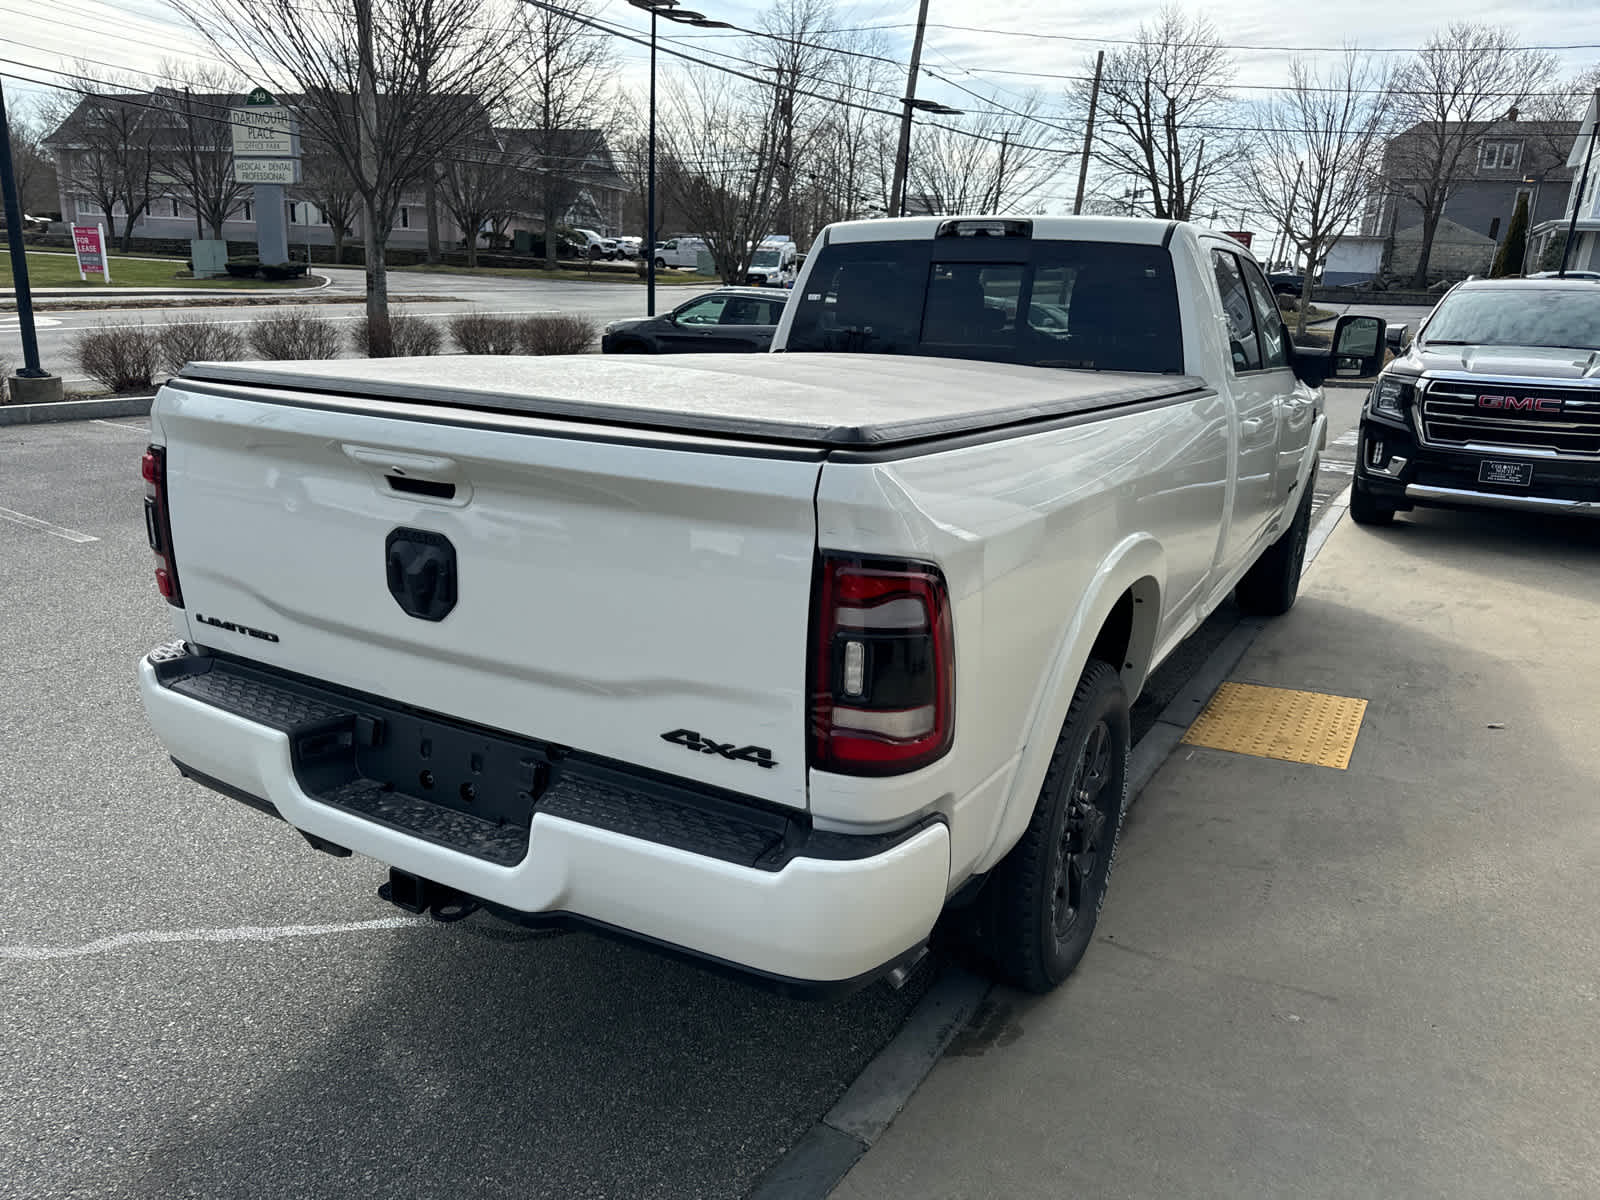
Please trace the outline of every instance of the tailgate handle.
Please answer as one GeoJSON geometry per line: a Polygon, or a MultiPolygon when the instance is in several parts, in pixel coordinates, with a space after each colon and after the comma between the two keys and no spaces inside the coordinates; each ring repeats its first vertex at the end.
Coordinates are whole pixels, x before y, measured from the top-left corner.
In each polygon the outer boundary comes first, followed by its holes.
{"type": "Polygon", "coordinates": [[[445,457],[400,452],[377,447],[343,444],[342,449],[346,456],[360,464],[378,469],[388,475],[449,480],[459,477],[460,469],[455,460],[445,457]]]}
{"type": "Polygon", "coordinates": [[[354,444],[341,444],[341,449],[347,458],[373,472],[379,478],[379,487],[391,493],[458,506],[466,504],[471,498],[472,488],[459,463],[448,457],[420,454],[354,444]]]}

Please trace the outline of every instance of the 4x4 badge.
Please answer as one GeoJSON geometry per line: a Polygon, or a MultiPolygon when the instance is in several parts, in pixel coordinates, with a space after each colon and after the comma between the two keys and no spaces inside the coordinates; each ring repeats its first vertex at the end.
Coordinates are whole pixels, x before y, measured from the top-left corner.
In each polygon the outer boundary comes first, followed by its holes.
{"type": "Polygon", "coordinates": [[[754,746],[735,747],[733,743],[724,744],[704,737],[698,732],[685,729],[678,729],[660,735],[664,740],[695,752],[718,755],[729,760],[751,762],[763,768],[771,768],[777,765],[769,748],[754,746]]]}

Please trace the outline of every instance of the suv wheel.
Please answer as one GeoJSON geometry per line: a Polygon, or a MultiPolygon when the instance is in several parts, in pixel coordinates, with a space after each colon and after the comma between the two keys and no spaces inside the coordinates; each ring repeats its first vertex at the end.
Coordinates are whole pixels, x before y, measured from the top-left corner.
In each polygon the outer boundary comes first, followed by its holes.
{"type": "Polygon", "coordinates": [[[1365,526],[1384,526],[1393,522],[1397,509],[1381,502],[1364,482],[1358,470],[1353,480],[1349,503],[1349,514],[1355,523],[1365,526]]]}
{"type": "Polygon", "coordinates": [[[1041,993],[1051,990],[1069,975],[1087,950],[1109,882],[1126,804],[1130,729],[1127,697],[1118,672],[1107,662],[1092,659],[1079,680],[1029,825],[1016,845],[995,869],[987,889],[987,947],[1001,975],[1020,988],[1041,993]]]}

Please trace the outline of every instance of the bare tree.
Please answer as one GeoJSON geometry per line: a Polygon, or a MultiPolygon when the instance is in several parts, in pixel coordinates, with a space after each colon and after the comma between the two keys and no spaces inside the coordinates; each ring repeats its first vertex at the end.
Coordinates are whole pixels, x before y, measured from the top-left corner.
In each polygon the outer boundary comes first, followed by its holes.
{"type": "Polygon", "coordinates": [[[595,131],[604,131],[608,112],[614,55],[604,33],[585,22],[595,9],[592,0],[564,0],[562,11],[542,6],[526,6],[517,31],[515,55],[522,61],[522,83],[511,108],[521,122],[521,146],[534,175],[537,202],[545,233],[546,266],[555,268],[559,242],[555,229],[581,193],[583,169],[596,144],[595,131]]]}
{"type": "Polygon", "coordinates": [[[183,82],[183,88],[158,87],[151,99],[163,112],[157,143],[157,171],[171,178],[189,198],[195,215],[197,237],[204,237],[208,228],[213,239],[223,239],[223,224],[235,214],[247,196],[250,187],[235,180],[232,150],[232,131],[229,108],[239,90],[237,76],[221,67],[195,66],[175,60],[162,60],[161,75],[183,82]]]}
{"type": "Polygon", "coordinates": [[[130,251],[133,227],[149,207],[156,194],[155,173],[159,115],[149,95],[116,76],[96,76],[92,64],[79,64],[74,73],[94,90],[78,98],[75,105],[66,100],[55,110],[60,123],[57,135],[68,151],[63,167],[63,191],[88,197],[104,214],[108,228],[119,239],[123,253],[130,251]],[[116,209],[123,208],[122,227],[119,234],[116,209]]]}
{"type": "Polygon", "coordinates": [[[743,283],[756,245],[769,230],[776,202],[777,123],[773,118],[771,89],[758,85],[746,85],[721,72],[702,70],[669,75],[665,92],[665,115],[658,114],[658,129],[667,154],[658,163],[660,181],[682,209],[692,227],[706,241],[720,278],[727,283],[743,283]]]}
{"type": "Polygon", "coordinates": [[[46,132],[29,111],[22,109],[9,114],[9,135],[14,175],[19,197],[25,214],[55,210],[56,198],[50,194],[49,185],[52,164],[42,142],[46,132]]]}
{"type": "Polygon", "coordinates": [[[1557,67],[1551,53],[1523,49],[1508,29],[1480,24],[1454,23],[1433,38],[1392,77],[1391,103],[1400,132],[1390,143],[1384,161],[1385,187],[1397,200],[1411,202],[1420,213],[1421,246],[1411,285],[1419,290],[1426,286],[1433,244],[1449,195],[1462,176],[1475,166],[1478,144],[1486,132],[1537,92],[1551,90],[1557,67]]]}
{"type": "Polygon", "coordinates": [[[404,191],[418,182],[449,150],[489,124],[487,115],[501,104],[514,78],[506,53],[508,34],[476,0],[328,0],[311,6],[295,0],[172,0],[175,6],[233,69],[264,80],[299,117],[303,138],[316,140],[340,161],[360,198],[366,265],[368,331],[375,357],[391,354],[385,249],[404,191]]]}
{"type": "Polygon", "coordinates": [[[761,63],[761,72],[773,78],[772,113],[775,152],[774,175],[777,194],[773,217],[785,235],[796,235],[795,195],[803,161],[808,161],[824,127],[822,118],[829,106],[824,90],[830,77],[849,57],[832,53],[824,40],[827,30],[836,23],[832,0],[779,0],[763,13],[760,24],[767,36],[752,38],[747,44],[747,56],[761,63]]]}
{"type": "Polygon", "coordinates": [[[1033,122],[1043,109],[1042,97],[1032,93],[1006,111],[987,109],[962,117],[917,124],[908,169],[909,193],[921,196],[932,211],[939,214],[1024,211],[1045,184],[1061,170],[1063,155],[1052,146],[1055,135],[1050,128],[1033,122]]]}
{"type": "Polygon", "coordinates": [[[890,59],[889,45],[883,33],[828,34],[831,43],[852,53],[837,55],[825,86],[841,101],[824,107],[814,125],[813,149],[807,157],[806,175],[814,195],[815,212],[811,232],[832,221],[846,220],[871,212],[887,212],[898,120],[871,111],[878,99],[901,83],[901,71],[890,59]]]}
{"type": "MultiPolygon", "coordinates": [[[[1113,174],[1132,176],[1147,198],[1152,216],[1188,220],[1220,182],[1231,176],[1243,150],[1220,126],[1228,126],[1234,102],[1229,87],[1235,72],[1235,62],[1207,17],[1187,15],[1177,7],[1166,7],[1152,23],[1139,25],[1134,44],[1107,53],[1100,90],[1093,157],[1113,174]]],[[[1073,85],[1067,97],[1075,115],[1087,110],[1091,84],[1086,79],[1073,85]]],[[[1085,73],[1093,75],[1093,59],[1089,59],[1085,73]]]]}
{"type": "Polygon", "coordinates": [[[1333,241],[1346,232],[1362,210],[1381,156],[1388,113],[1387,78],[1373,59],[1352,48],[1323,72],[1302,57],[1291,60],[1288,85],[1278,97],[1260,104],[1255,110],[1261,130],[1240,175],[1252,203],[1284,234],[1305,263],[1302,302],[1295,329],[1296,336],[1304,333],[1316,267],[1333,241]]]}
{"type": "Polygon", "coordinates": [[[314,204],[329,227],[332,246],[333,263],[343,263],[345,242],[353,235],[361,208],[361,196],[354,181],[341,157],[318,144],[305,148],[302,164],[302,183],[296,187],[296,192],[314,204]]]}
{"type": "Polygon", "coordinates": [[[485,225],[503,223],[513,210],[522,176],[515,158],[507,153],[498,140],[491,136],[485,136],[462,147],[442,166],[438,181],[439,198],[465,236],[468,267],[476,267],[479,235],[485,225]]]}

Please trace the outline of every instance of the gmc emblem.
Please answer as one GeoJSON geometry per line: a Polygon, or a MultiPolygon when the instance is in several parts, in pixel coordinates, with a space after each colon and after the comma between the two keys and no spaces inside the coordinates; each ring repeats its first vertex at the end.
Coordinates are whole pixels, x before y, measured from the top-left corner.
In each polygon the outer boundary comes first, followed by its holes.
{"type": "Polygon", "coordinates": [[[1562,412],[1563,400],[1555,398],[1519,397],[1507,395],[1478,395],[1477,406],[1483,409],[1492,409],[1522,412],[1557,413],[1562,412]]]}

